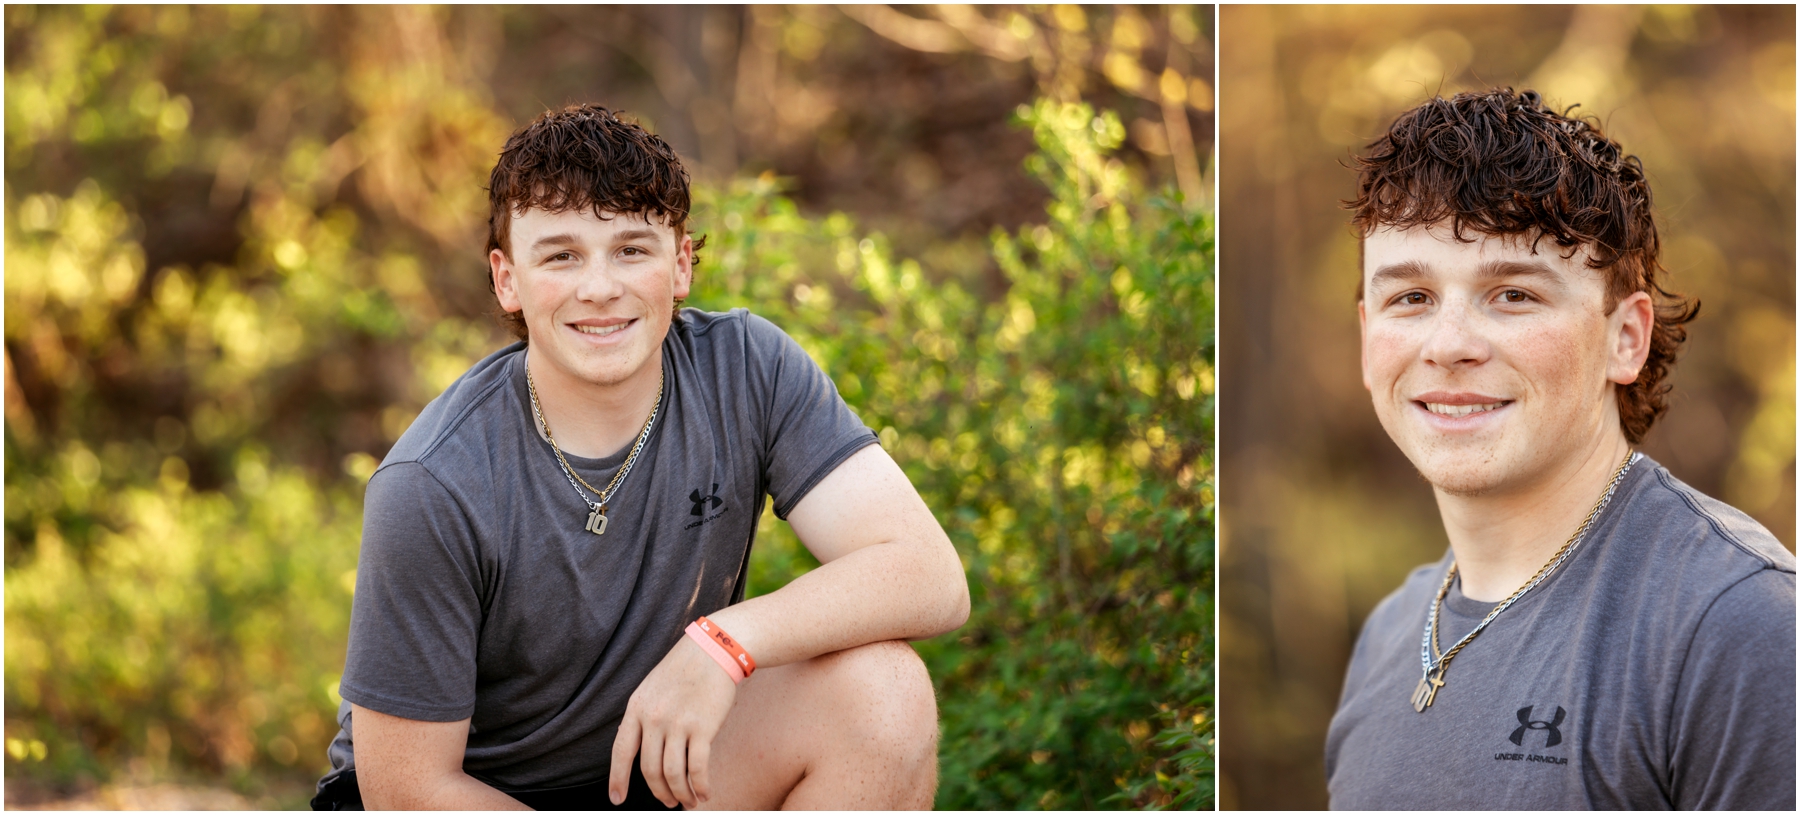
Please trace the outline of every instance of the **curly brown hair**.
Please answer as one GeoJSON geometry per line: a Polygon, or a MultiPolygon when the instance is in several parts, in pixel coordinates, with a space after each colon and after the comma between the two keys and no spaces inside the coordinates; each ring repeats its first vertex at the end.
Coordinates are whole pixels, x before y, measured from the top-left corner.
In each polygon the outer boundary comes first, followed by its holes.
{"type": "MultiPolygon", "coordinates": [[[[488,188],[490,207],[487,254],[498,249],[510,259],[510,225],[514,215],[536,207],[553,213],[588,208],[598,216],[629,214],[666,219],[678,237],[684,235],[690,210],[690,179],[676,152],[664,140],[598,104],[581,104],[547,111],[509,137],[491,174],[488,188]]],[[[500,311],[498,317],[522,341],[530,338],[520,313],[500,311]]],[[[694,239],[692,265],[698,266],[705,236],[694,239]]],[[[671,306],[678,312],[680,299],[671,306]]]]}
{"type": "Polygon", "coordinates": [[[1649,187],[1641,162],[1601,132],[1598,121],[1548,109],[1537,91],[1497,88],[1483,92],[1464,92],[1446,100],[1438,96],[1400,115],[1364,155],[1352,157],[1359,176],[1358,197],[1342,203],[1353,212],[1352,223],[1363,238],[1382,226],[1402,229],[1450,221],[1456,239],[1473,242],[1467,231],[1488,235],[1531,234],[1533,250],[1547,236],[1571,257],[1586,247],[1589,267],[1603,272],[1607,282],[1605,309],[1609,315],[1621,300],[1640,290],[1651,294],[1654,316],[1649,354],[1634,383],[1616,387],[1622,430],[1630,443],[1637,444],[1667,407],[1667,376],[1688,333],[1683,325],[1696,317],[1700,303],[1669,293],[1657,283],[1659,246],[1649,187]]]}

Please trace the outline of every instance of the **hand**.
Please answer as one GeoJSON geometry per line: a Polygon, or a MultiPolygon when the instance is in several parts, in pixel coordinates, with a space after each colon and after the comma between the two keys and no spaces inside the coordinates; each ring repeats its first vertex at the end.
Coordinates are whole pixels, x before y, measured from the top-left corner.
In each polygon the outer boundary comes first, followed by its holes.
{"type": "Polygon", "coordinates": [[[616,735],[611,762],[608,794],[615,805],[624,802],[633,755],[641,751],[640,768],[654,796],[667,807],[677,802],[690,809],[711,798],[707,767],[712,742],[735,701],[736,686],[729,675],[689,637],[684,636],[632,694],[616,735]]]}

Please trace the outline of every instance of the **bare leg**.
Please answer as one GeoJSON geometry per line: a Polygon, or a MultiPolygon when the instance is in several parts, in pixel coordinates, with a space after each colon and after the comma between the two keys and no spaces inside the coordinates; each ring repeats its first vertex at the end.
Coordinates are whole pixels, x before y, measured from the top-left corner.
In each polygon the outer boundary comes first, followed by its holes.
{"type": "Polygon", "coordinates": [[[923,663],[907,643],[882,642],[825,655],[800,663],[761,670],[741,685],[734,706],[712,745],[710,774],[713,794],[703,809],[927,809],[935,796],[937,724],[934,692],[923,663]]]}

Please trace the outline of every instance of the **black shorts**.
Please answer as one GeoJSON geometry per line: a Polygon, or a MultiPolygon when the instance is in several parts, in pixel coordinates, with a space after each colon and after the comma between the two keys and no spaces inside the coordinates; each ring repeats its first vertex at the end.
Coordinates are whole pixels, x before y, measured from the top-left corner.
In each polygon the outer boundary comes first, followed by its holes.
{"type": "MultiPolygon", "coordinates": [[[[614,805],[608,796],[608,782],[604,781],[578,786],[547,790],[506,792],[513,798],[537,810],[561,811],[572,810],[666,810],[680,807],[665,807],[653,796],[634,757],[626,800],[622,804],[614,805]]],[[[325,811],[359,811],[365,809],[353,768],[338,775],[325,784],[311,801],[311,809],[325,811]]]]}

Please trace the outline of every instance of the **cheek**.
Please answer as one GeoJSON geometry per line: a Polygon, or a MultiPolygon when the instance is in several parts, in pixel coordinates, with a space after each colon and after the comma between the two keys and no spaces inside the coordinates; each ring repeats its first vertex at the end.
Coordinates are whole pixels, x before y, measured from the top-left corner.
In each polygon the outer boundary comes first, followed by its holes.
{"type": "Polygon", "coordinates": [[[556,280],[540,275],[528,281],[521,281],[519,285],[519,293],[522,300],[541,306],[545,303],[556,299],[557,293],[556,280]]]}
{"type": "Polygon", "coordinates": [[[1365,377],[1379,390],[1384,384],[1391,384],[1398,379],[1410,360],[1416,357],[1416,343],[1403,331],[1377,326],[1368,329],[1364,334],[1362,351],[1365,377]]]}
{"type": "Polygon", "coordinates": [[[548,319],[564,303],[573,298],[572,279],[564,275],[539,274],[530,280],[528,285],[521,283],[519,293],[522,303],[542,318],[548,319]]]}
{"type": "Polygon", "coordinates": [[[1589,390],[1603,381],[1603,365],[1580,350],[1592,345],[1596,340],[1577,327],[1553,324],[1540,324],[1519,332],[1507,342],[1513,365],[1542,392],[1572,395],[1589,390]]]}

